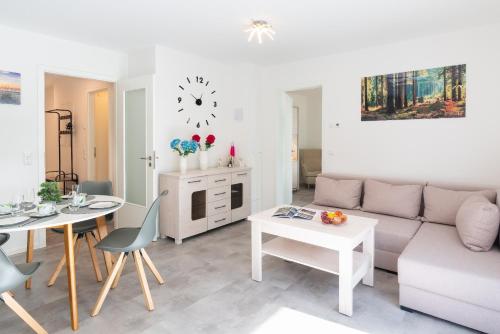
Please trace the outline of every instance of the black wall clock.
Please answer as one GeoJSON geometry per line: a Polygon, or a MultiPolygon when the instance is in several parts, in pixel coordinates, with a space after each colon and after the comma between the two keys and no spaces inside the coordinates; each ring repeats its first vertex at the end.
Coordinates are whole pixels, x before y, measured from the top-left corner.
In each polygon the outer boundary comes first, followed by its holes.
{"type": "Polygon", "coordinates": [[[218,105],[216,98],[216,92],[209,80],[201,76],[197,76],[193,77],[187,77],[182,83],[178,85],[179,93],[177,98],[178,112],[186,114],[186,123],[197,127],[208,126],[216,119],[216,113],[218,105]]]}

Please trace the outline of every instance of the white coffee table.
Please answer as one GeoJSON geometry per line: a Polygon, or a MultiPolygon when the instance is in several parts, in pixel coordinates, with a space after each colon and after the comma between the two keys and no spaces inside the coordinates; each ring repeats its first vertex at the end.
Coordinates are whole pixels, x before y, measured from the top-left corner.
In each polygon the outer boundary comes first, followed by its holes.
{"type": "Polygon", "coordinates": [[[362,280],[365,285],[373,286],[374,260],[374,228],[377,223],[376,219],[354,216],[349,216],[347,222],[338,226],[322,224],[319,210],[312,221],[271,217],[277,208],[273,208],[248,217],[252,224],[252,279],[256,281],[262,281],[262,257],[267,254],[334,274],[339,276],[339,312],[352,317],[354,287],[362,280]],[[278,236],[272,240],[262,244],[262,233],[278,236]],[[354,250],[362,242],[364,251],[360,252],[354,250]]]}

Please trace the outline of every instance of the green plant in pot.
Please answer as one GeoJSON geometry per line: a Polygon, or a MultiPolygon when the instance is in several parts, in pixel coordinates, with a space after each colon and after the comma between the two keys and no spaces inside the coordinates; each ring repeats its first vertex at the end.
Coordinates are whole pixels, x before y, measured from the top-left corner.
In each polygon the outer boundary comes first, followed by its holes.
{"type": "Polygon", "coordinates": [[[59,189],[58,184],[59,183],[50,181],[51,182],[46,182],[42,183],[40,187],[41,187],[40,191],[38,192],[38,196],[40,196],[43,202],[60,202],[61,200],[61,195],[59,189]]]}

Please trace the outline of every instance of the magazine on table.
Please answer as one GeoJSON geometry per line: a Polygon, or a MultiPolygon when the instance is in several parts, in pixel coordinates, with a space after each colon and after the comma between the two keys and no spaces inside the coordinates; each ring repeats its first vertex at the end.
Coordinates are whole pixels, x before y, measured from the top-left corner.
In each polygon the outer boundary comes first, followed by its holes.
{"type": "Polygon", "coordinates": [[[288,206],[286,207],[282,207],[277,210],[273,215],[273,217],[286,218],[295,218],[308,220],[312,220],[314,217],[316,213],[314,210],[312,210],[304,208],[299,208],[288,206]]]}

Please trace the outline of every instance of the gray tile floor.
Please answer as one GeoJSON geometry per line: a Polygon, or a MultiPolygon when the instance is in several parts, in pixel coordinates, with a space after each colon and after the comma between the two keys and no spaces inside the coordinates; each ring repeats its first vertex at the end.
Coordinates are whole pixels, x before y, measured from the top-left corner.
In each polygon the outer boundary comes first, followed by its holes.
{"type": "MultiPolygon", "coordinates": [[[[280,329],[290,327],[294,321],[304,323],[298,315],[308,316],[311,323],[306,327],[317,326],[325,332],[325,324],[345,327],[335,333],[344,333],[350,328],[371,333],[467,333],[467,329],[447,322],[417,313],[408,313],[399,309],[397,275],[376,269],[375,278],[375,289],[361,285],[355,288],[354,317],[347,317],[338,313],[338,280],[336,276],[271,257],[265,257],[263,281],[258,283],[251,280],[250,223],[243,221],[189,239],[177,247],[171,240],[161,240],[152,244],[148,252],[168,283],[163,286],[157,285],[152,276],[148,276],[156,309],[151,313],[145,309],[133,262],[128,262],[117,290],[111,291],[100,314],[94,318],[89,317],[89,312],[95,301],[101,285],[95,282],[87,249],[83,247],[77,266],[77,275],[81,333],[269,333],[264,329],[272,323],[280,329]],[[294,312],[292,316],[283,315],[283,311],[294,312]]],[[[61,276],[53,288],[46,288],[47,279],[63,251],[61,244],[56,244],[36,252],[35,259],[45,261],[34,279],[33,288],[30,292],[20,288],[15,291],[17,300],[51,333],[70,333],[65,272],[61,276]]],[[[30,333],[29,329],[1,303],[0,308],[0,333],[30,333]]],[[[16,256],[14,260],[21,261],[22,256],[16,256]]],[[[101,260],[101,270],[105,270],[101,260]]]]}
{"type": "Polygon", "coordinates": [[[293,204],[299,206],[304,206],[309,204],[313,202],[314,194],[314,188],[312,188],[308,189],[306,185],[302,185],[298,191],[293,192],[292,197],[293,195],[293,204]]]}

